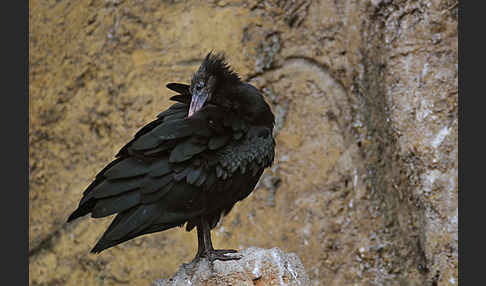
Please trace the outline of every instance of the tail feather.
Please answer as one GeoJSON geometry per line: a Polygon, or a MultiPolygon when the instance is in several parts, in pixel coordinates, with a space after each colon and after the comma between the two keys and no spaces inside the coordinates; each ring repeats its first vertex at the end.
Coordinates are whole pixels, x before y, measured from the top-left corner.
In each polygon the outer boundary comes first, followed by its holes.
{"type": "Polygon", "coordinates": [[[94,207],[96,203],[96,201],[92,200],[91,201],[87,201],[87,202],[79,206],[69,217],[67,221],[68,222],[70,222],[79,217],[86,215],[91,212],[94,207]]]}
{"type": "Polygon", "coordinates": [[[189,212],[173,212],[167,211],[163,205],[159,204],[151,204],[138,206],[118,214],[92,250],[93,253],[98,253],[105,249],[116,245],[133,238],[141,235],[165,230],[177,226],[181,226],[190,219],[201,214],[203,211],[189,212]]]}
{"type": "Polygon", "coordinates": [[[160,225],[152,226],[138,233],[129,235],[120,239],[116,240],[114,240],[100,239],[90,252],[93,253],[99,253],[104,250],[119,244],[136,237],[145,234],[153,233],[154,232],[163,231],[174,227],[183,225],[185,223],[183,222],[181,223],[175,223],[160,225]]]}

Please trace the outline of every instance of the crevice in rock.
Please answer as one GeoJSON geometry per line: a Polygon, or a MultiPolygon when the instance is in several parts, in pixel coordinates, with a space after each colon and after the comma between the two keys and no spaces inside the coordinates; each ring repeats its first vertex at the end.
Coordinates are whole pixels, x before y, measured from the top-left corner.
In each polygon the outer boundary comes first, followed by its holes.
{"type": "Polygon", "coordinates": [[[33,258],[39,254],[42,250],[47,250],[51,249],[54,245],[55,239],[58,238],[61,232],[60,230],[57,230],[51,233],[33,248],[29,251],[29,261],[32,257],[33,258]]]}
{"type": "MultiPolygon", "coordinates": [[[[77,225],[77,222],[74,222],[72,226],[66,223],[62,224],[61,227],[53,231],[42,240],[29,250],[29,260],[36,257],[38,255],[43,251],[47,251],[53,248],[58,238],[62,235],[63,231],[69,228],[72,229],[77,225]]],[[[61,225],[59,224],[54,224],[57,225],[61,225]]]]}

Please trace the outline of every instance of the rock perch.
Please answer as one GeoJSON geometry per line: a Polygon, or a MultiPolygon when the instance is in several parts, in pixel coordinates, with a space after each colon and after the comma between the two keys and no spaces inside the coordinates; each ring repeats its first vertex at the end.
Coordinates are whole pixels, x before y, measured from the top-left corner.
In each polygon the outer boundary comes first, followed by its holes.
{"type": "Polygon", "coordinates": [[[310,281],[298,256],[293,253],[285,253],[278,248],[266,249],[251,247],[240,251],[237,255],[243,256],[239,260],[223,261],[216,261],[211,265],[207,259],[202,259],[196,262],[192,262],[187,264],[183,264],[174,276],[170,278],[156,280],[152,286],[167,286],[200,285],[210,286],[221,285],[290,285],[310,285],[310,281]]]}

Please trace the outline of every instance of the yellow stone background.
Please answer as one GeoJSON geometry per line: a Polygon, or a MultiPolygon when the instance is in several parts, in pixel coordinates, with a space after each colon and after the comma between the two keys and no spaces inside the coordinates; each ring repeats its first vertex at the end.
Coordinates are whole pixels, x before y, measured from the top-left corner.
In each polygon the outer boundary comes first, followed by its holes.
{"type": "Polygon", "coordinates": [[[267,170],[255,192],[237,205],[212,234],[217,248],[276,247],[299,255],[314,285],[453,285],[457,282],[457,75],[457,3],[453,1],[333,1],[251,0],[247,1],[63,0],[29,0],[29,155],[30,163],[29,218],[29,285],[149,285],[155,279],[172,276],[181,264],[192,260],[196,250],[196,233],[176,229],[140,237],[95,255],[88,253],[113,218],[93,219],[86,216],[68,225],[64,222],[77,205],[83,191],[98,172],[136,132],[170,104],[168,99],[173,93],[164,87],[167,82],[188,82],[208,50],[224,51],[234,69],[263,92],[277,116],[277,154],[273,168],[267,170]]]}

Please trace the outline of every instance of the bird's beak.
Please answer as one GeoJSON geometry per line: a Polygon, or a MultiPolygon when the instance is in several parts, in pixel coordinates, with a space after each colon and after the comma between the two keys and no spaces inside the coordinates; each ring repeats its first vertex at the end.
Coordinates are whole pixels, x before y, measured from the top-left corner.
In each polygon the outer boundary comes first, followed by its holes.
{"type": "Polygon", "coordinates": [[[202,108],[208,97],[208,95],[206,91],[203,90],[199,92],[192,95],[192,97],[189,109],[188,116],[189,117],[190,117],[195,113],[202,108]]]}

